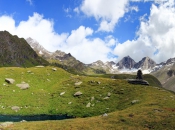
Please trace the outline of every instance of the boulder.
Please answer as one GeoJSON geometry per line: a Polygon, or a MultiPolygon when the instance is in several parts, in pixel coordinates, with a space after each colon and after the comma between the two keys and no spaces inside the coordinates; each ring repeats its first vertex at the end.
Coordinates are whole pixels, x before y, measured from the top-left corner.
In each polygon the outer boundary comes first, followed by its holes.
{"type": "Polygon", "coordinates": [[[65,92],[61,92],[60,95],[61,96],[65,94],[65,92]]]}
{"type": "Polygon", "coordinates": [[[43,68],[45,66],[40,65],[35,67],[39,68],[43,68]]]}
{"type": "Polygon", "coordinates": [[[20,110],[20,107],[16,106],[12,106],[11,109],[17,112],[18,111],[20,110]]]}
{"type": "Polygon", "coordinates": [[[109,98],[111,95],[111,93],[109,91],[107,95],[108,95],[109,98]]]}
{"type": "Polygon", "coordinates": [[[128,79],[127,81],[129,82],[127,83],[134,84],[147,85],[149,85],[148,81],[140,79],[128,79]]]}
{"type": "Polygon", "coordinates": [[[16,84],[16,87],[17,85],[20,89],[25,90],[29,88],[30,87],[28,83],[22,83],[20,84],[16,84]]]}
{"type": "Polygon", "coordinates": [[[132,103],[130,104],[134,104],[140,101],[138,100],[134,100],[130,102],[132,103]]]}
{"type": "Polygon", "coordinates": [[[82,84],[81,80],[80,82],[76,82],[75,85],[76,86],[78,86],[82,84]]]}
{"type": "Polygon", "coordinates": [[[92,98],[91,96],[91,101],[94,101],[95,100],[94,95],[92,98]]]}
{"type": "Polygon", "coordinates": [[[90,101],[86,106],[86,107],[90,107],[91,105],[90,101]]]}
{"type": "Polygon", "coordinates": [[[15,123],[11,122],[3,122],[5,123],[1,123],[0,126],[3,127],[9,127],[15,123]]]}
{"type": "Polygon", "coordinates": [[[16,81],[14,79],[10,78],[5,78],[5,82],[10,83],[8,84],[12,84],[16,81]]]}
{"type": "Polygon", "coordinates": [[[53,71],[57,71],[57,69],[56,68],[52,68],[53,71]]]}
{"type": "Polygon", "coordinates": [[[106,98],[102,98],[105,100],[109,99],[109,97],[104,97],[106,98]]]}
{"type": "Polygon", "coordinates": [[[79,91],[75,93],[74,96],[78,96],[82,95],[82,92],[79,91]]]}

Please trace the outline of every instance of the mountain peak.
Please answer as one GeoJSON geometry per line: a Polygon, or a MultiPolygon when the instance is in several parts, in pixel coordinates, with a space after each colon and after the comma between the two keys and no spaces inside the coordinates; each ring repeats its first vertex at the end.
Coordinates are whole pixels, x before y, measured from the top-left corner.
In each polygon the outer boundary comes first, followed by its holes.
{"type": "Polygon", "coordinates": [[[152,60],[152,59],[148,57],[144,57],[143,59],[142,57],[142,60],[135,64],[134,67],[135,68],[139,69],[140,68],[144,70],[150,69],[154,67],[156,64],[156,62],[152,60]]]}
{"type": "Polygon", "coordinates": [[[119,69],[128,68],[129,69],[133,68],[133,67],[136,62],[129,56],[127,56],[125,57],[117,63],[117,66],[119,66],[119,69]]]}

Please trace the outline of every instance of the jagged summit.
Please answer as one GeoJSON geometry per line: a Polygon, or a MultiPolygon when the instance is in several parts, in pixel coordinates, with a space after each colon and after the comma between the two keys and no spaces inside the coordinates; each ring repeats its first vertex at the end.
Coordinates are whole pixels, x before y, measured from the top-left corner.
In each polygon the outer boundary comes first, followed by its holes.
{"type": "Polygon", "coordinates": [[[152,60],[152,59],[148,57],[144,57],[143,59],[134,65],[134,68],[138,69],[141,68],[143,70],[145,70],[153,68],[156,64],[156,62],[152,60]]]}
{"type": "Polygon", "coordinates": [[[119,66],[119,69],[128,68],[129,69],[133,68],[136,63],[130,56],[127,56],[125,57],[117,63],[117,66],[119,66]]]}

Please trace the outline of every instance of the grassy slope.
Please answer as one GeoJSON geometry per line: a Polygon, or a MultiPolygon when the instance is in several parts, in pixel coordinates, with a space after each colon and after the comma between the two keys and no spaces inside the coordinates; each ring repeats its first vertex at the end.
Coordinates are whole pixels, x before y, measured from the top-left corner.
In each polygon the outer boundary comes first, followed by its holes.
{"type": "Polygon", "coordinates": [[[167,73],[168,71],[168,70],[172,69],[170,70],[175,70],[175,64],[171,65],[165,66],[156,72],[153,73],[154,76],[157,77],[162,84],[162,86],[166,89],[170,90],[175,91],[175,77],[174,76],[170,77],[169,77],[167,73]]]}
{"type": "Polygon", "coordinates": [[[8,129],[20,130],[27,129],[64,129],[149,129],[153,128],[158,129],[175,129],[173,124],[174,124],[175,115],[174,111],[175,106],[174,101],[175,96],[173,92],[165,91],[164,89],[151,86],[133,85],[129,84],[124,80],[117,79],[113,80],[108,78],[98,77],[89,77],[72,75],[58,68],[57,72],[52,70],[50,66],[45,68],[1,68],[0,71],[1,76],[0,80],[0,84],[4,84],[4,78],[7,77],[14,78],[16,84],[24,81],[29,83],[31,87],[27,90],[21,90],[14,85],[4,86],[2,85],[0,90],[1,98],[0,105],[5,107],[5,109],[0,108],[1,109],[0,114],[43,114],[41,113],[49,114],[56,114],[65,113],[79,117],[95,116],[94,117],[82,118],[78,118],[69,120],[57,121],[32,122],[22,123],[16,123],[8,129]],[[24,108],[17,112],[13,112],[9,106],[13,106],[13,104],[24,108]],[[77,91],[82,91],[83,95],[78,98],[72,95],[77,91]],[[106,96],[109,91],[112,94],[108,100],[102,99],[106,96]],[[95,105],[89,108],[85,108],[88,102],[90,102],[95,105]],[[84,82],[79,86],[75,86],[74,83],[80,81],[84,82]],[[87,81],[97,81],[102,83],[98,85],[96,82],[90,83],[87,81]],[[101,115],[105,113],[109,113],[107,117],[101,117],[101,115]],[[130,103],[134,100],[140,100],[135,104],[130,103]],[[62,96],[58,95],[63,91],[67,92],[62,96]],[[94,96],[95,100],[91,101],[91,96],[94,96]],[[69,106],[68,102],[73,102],[69,106]],[[30,69],[31,73],[26,72],[30,69]],[[28,108],[23,107],[27,104],[28,108]]]}

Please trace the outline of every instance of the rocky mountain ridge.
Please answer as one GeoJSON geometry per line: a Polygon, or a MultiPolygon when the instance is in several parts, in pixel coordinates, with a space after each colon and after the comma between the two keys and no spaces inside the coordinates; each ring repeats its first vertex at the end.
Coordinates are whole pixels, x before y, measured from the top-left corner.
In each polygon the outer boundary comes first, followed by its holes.
{"type": "Polygon", "coordinates": [[[10,32],[4,31],[0,31],[0,66],[17,66],[21,67],[21,66],[25,67],[29,67],[39,65],[47,65],[48,63],[47,61],[37,55],[37,54],[28,44],[25,39],[21,38],[15,35],[14,36],[9,33],[10,32]]]}
{"type": "Polygon", "coordinates": [[[135,62],[130,56],[127,56],[123,58],[117,63],[113,62],[115,61],[105,62],[105,63],[99,60],[90,64],[85,64],[80,61],[79,61],[69,53],[67,55],[66,53],[59,50],[58,50],[54,52],[50,52],[45,49],[36,41],[31,38],[26,39],[26,40],[31,47],[41,56],[45,59],[51,62],[53,61],[55,62],[56,60],[59,64],[68,66],[72,68],[77,69],[80,71],[85,71],[83,72],[88,73],[88,71],[94,71],[98,70],[98,72],[100,71],[103,73],[111,73],[115,74],[120,73],[131,73],[135,72],[139,69],[140,69],[145,73],[149,73],[154,72],[158,70],[164,66],[175,62],[175,58],[171,58],[166,61],[159,64],[156,64],[156,62],[150,58],[149,57],[145,57],[140,60],[139,62],[135,62]]]}

